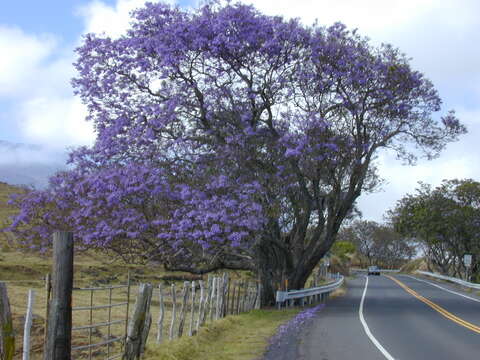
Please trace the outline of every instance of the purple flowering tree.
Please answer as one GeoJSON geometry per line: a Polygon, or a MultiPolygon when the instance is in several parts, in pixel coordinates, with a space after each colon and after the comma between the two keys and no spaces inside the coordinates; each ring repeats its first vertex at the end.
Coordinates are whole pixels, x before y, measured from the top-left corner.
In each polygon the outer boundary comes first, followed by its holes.
{"type": "Polygon", "coordinates": [[[379,183],[374,164],[375,154],[382,148],[394,149],[405,161],[414,162],[416,153],[434,158],[446,144],[466,130],[451,111],[439,122],[431,114],[440,110],[441,101],[434,87],[422,74],[411,69],[405,56],[389,45],[374,47],[365,39],[338,23],[330,27],[305,27],[298,21],[266,16],[249,6],[209,4],[194,11],[151,3],[133,13],[131,29],[118,39],[89,34],[79,49],[73,86],[88,108],[88,119],[95,124],[97,139],[94,147],[78,149],[71,154],[72,170],[53,176],[49,189],[17,199],[23,208],[12,227],[20,229],[24,223],[30,223],[29,233],[47,241],[52,229],[69,229],[75,232],[79,246],[96,246],[126,255],[135,254],[158,259],[169,269],[203,273],[222,268],[251,270],[257,274],[265,289],[263,303],[272,303],[278,282],[288,278],[291,288],[301,288],[314,267],[332,245],[343,219],[350,216],[360,192],[373,190],[379,183]]]}

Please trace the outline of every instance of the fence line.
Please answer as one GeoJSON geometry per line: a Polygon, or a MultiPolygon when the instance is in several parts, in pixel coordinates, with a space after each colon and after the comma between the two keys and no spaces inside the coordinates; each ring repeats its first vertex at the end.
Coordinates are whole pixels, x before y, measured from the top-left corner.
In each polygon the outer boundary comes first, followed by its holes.
{"type": "MultiPolygon", "coordinates": [[[[151,312],[157,314],[155,323],[156,329],[156,342],[161,343],[165,340],[164,333],[171,340],[178,337],[195,335],[206,322],[210,323],[225,316],[239,314],[260,307],[261,285],[257,282],[230,279],[225,272],[222,276],[209,275],[207,281],[185,281],[182,288],[178,289],[175,284],[171,284],[171,292],[165,291],[166,287],[161,284],[151,290],[152,295],[146,300],[146,315],[142,324],[137,318],[137,304],[133,309],[133,315],[126,309],[130,302],[131,284],[128,276],[126,284],[97,287],[72,288],[72,313],[76,313],[71,329],[73,335],[71,349],[76,355],[91,359],[113,359],[122,357],[128,351],[134,354],[143,353],[151,324],[151,312]],[[128,346],[128,340],[135,338],[140,339],[138,344],[128,346]],[[119,310],[113,310],[124,307],[125,311],[121,310],[124,317],[119,317],[119,310]],[[139,336],[135,336],[135,331],[141,331],[139,336]],[[164,326],[169,326],[170,330],[166,332],[164,326]],[[124,325],[127,326],[127,333],[124,332],[124,325]],[[82,311],[86,315],[79,315],[82,311]]],[[[47,299],[51,297],[50,277],[46,276],[45,292],[47,299]]],[[[25,344],[23,348],[24,353],[28,352],[28,336],[24,336],[25,344]]],[[[139,284],[138,291],[144,291],[146,284],[139,284]]]]}
{"type": "MultiPolygon", "coordinates": [[[[129,353],[136,356],[144,351],[152,320],[151,316],[155,314],[156,338],[157,343],[187,335],[194,336],[203,325],[229,315],[233,315],[259,308],[262,288],[260,283],[251,281],[231,279],[225,272],[222,276],[209,275],[207,280],[184,282],[181,289],[172,284],[170,293],[164,285],[154,286],[139,283],[138,289],[139,293],[150,287],[150,296],[144,295],[141,301],[138,297],[130,315],[128,309],[132,284],[128,275],[126,284],[97,287],[73,288],[73,301],[72,311],[76,314],[71,329],[73,334],[71,350],[75,352],[75,357],[79,356],[89,359],[114,359],[122,357],[129,353]],[[142,311],[137,310],[139,300],[144,306],[142,311]],[[139,319],[137,314],[143,314],[143,320],[139,319]],[[123,331],[125,325],[128,333],[123,331]],[[163,327],[169,326],[169,331],[163,327]],[[80,316],[84,322],[79,321],[80,316]]],[[[48,299],[51,293],[48,276],[47,275],[45,290],[48,299]]],[[[24,346],[23,352],[28,352],[28,346],[24,346]]],[[[319,280],[316,273],[315,283],[319,280]]],[[[314,297],[307,298],[312,302],[314,297]]]]}

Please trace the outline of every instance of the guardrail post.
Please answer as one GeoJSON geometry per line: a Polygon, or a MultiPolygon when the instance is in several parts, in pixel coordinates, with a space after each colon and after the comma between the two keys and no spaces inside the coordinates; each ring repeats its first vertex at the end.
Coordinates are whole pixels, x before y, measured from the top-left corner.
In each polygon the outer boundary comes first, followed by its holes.
{"type": "Polygon", "coordinates": [[[72,300],[73,272],[73,234],[70,232],[55,232],[53,236],[53,242],[52,291],[53,295],[50,304],[50,308],[47,332],[47,341],[44,356],[44,360],[67,360],[71,359],[72,300]]]}

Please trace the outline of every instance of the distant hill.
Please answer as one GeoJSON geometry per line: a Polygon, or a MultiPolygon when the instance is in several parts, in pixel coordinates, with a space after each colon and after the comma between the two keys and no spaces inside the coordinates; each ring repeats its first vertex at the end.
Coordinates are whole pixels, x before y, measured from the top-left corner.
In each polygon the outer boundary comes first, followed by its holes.
{"type": "Polygon", "coordinates": [[[65,169],[66,152],[58,149],[50,149],[44,146],[27,144],[15,143],[0,140],[0,182],[16,185],[25,185],[37,188],[43,188],[47,186],[49,177],[58,171],[65,169]]]}
{"type": "MultiPolygon", "coordinates": [[[[9,217],[13,215],[17,212],[17,209],[7,203],[11,194],[20,193],[24,190],[19,187],[15,186],[2,182],[0,182],[0,228],[6,226],[9,221],[9,217]]],[[[2,243],[6,240],[7,234],[0,232],[0,250],[4,244],[2,243]]]]}

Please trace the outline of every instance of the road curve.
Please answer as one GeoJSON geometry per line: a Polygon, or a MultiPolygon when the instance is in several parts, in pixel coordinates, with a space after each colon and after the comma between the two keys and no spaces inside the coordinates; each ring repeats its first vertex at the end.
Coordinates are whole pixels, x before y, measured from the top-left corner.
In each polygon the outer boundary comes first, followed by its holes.
{"type": "Polygon", "coordinates": [[[297,359],[308,360],[355,360],[364,359],[373,360],[380,359],[423,360],[427,359],[444,360],[477,359],[480,353],[480,298],[454,289],[467,298],[446,290],[452,290],[451,286],[440,284],[444,289],[434,286],[436,282],[402,275],[395,275],[390,278],[386,276],[368,276],[368,287],[365,291],[367,277],[359,276],[352,280],[347,281],[348,292],[345,296],[332,300],[303,331],[297,351],[297,359]],[[361,300],[364,293],[363,310],[363,325],[359,312],[361,300]]]}

